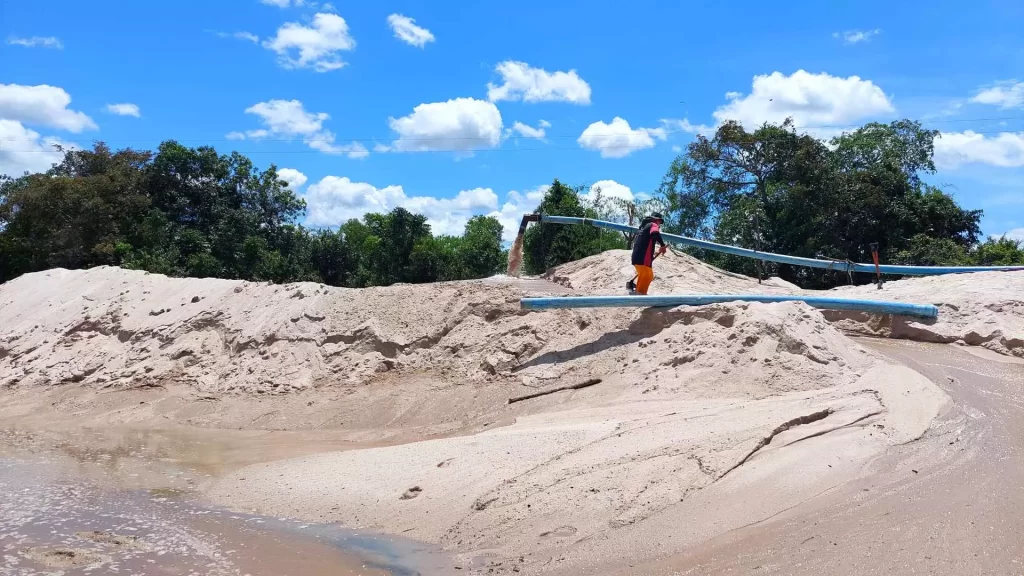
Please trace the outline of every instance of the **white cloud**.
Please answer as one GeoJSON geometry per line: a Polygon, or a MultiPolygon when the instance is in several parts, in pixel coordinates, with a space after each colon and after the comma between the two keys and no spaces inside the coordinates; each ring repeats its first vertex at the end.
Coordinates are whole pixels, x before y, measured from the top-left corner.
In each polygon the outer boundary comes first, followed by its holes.
{"type": "Polygon", "coordinates": [[[307,177],[301,172],[295,169],[289,168],[282,168],[277,170],[277,172],[279,179],[285,181],[288,185],[290,190],[296,191],[304,185],[307,181],[307,177]]]}
{"type": "Polygon", "coordinates": [[[671,148],[674,153],[681,153],[683,149],[682,148],[681,146],[677,145],[673,145],[672,148],[671,148]]]}
{"type": "Polygon", "coordinates": [[[260,0],[261,3],[267,5],[275,6],[279,8],[286,8],[292,5],[297,6],[301,6],[305,4],[304,0],[294,0],[294,2],[291,0],[260,0]]]}
{"type": "Polygon", "coordinates": [[[244,31],[240,31],[232,33],[207,30],[208,32],[212,33],[221,38],[232,38],[249,41],[253,43],[258,43],[259,40],[258,36],[250,32],[244,31]]]}
{"type": "Polygon", "coordinates": [[[328,154],[341,155],[345,155],[349,158],[354,159],[361,159],[369,156],[369,151],[364,145],[358,142],[352,142],[348,144],[335,144],[335,135],[329,131],[325,130],[307,137],[305,141],[309,147],[328,154]]]}
{"type": "Polygon", "coordinates": [[[666,140],[666,132],[664,128],[639,128],[633,129],[626,120],[620,117],[615,117],[610,124],[600,121],[591,124],[583,132],[577,141],[585,149],[600,151],[601,157],[606,158],[622,158],[637,150],[654,147],[655,139],[666,140]]]}
{"type": "Polygon", "coordinates": [[[62,159],[63,155],[52,147],[59,144],[67,149],[76,149],[74,145],[53,137],[41,137],[39,133],[25,127],[19,121],[7,119],[0,119],[0,173],[19,178],[24,172],[43,172],[62,159]]]}
{"type": "Polygon", "coordinates": [[[971,102],[998,106],[1002,109],[1008,109],[1024,106],[1024,82],[1013,80],[1005,81],[999,82],[994,85],[979,91],[971,100],[971,102]]]}
{"type": "Polygon", "coordinates": [[[557,71],[552,74],[543,69],[530,67],[527,63],[515,61],[505,61],[496,66],[496,71],[501,75],[503,83],[500,87],[488,82],[488,99],[493,102],[505,100],[512,101],[521,100],[525,102],[547,102],[558,101],[584,105],[590,104],[591,88],[573,69],[568,72],[557,71]]]}
{"type": "Polygon", "coordinates": [[[406,43],[416,47],[423,48],[426,43],[435,41],[435,37],[428,29],[415,25],[415,19],[399,14],[390,14],[386,20],[394,33],[395,37],[406,43]]]}
{"type": "Polygon", "coordinates": [[[364,158],[370,154],[365,146],[357,142],[346,144],[335,144],[336,135],[323,127],[323,122],[331,117],[326,113],[312,113],[305,110],[301,100],[271,100],[258,103],[246,109],[246,113],[258,116],[266,128],[241,132],[235,131],[228,133],[225,137],[230,140],[242,140],[246,139],[257,140],[277,135],[283,139],[301,138],[305,144],[311,148],[328,154],[345,155],[352,159],[364,158]]]}
{"type": "Polygon", "coordinates": [[[881,29],[874,29],[872,30],[851,30],[840,33],[840,32],[833,33],[833,38],[842,38],[845,44],[855,44],[861,42],[865,42],[869,40],[873,37],[881,33],[881,29]]]}
{"type": "Polygon", "coordinates": [[[549,128],[551,127],[551,123],[543,119],[542,118],[539,122],[539,126],[542,128],[549,128]]]}
{"type": "Polygon", "coordinates": [[[399,118],[389,118],[389,127],[400,136],[392,143],[391,148],[397,151],[444,151],[467,152],[477,148],[494,148],[500,143],[503,124],[500,113],[493,103],[471,98],[457,98],[444,102],[426,103],[416,106],[410,115],[399,118]]]}
{"type": "Polygon", "coordinates": [[[1024,228],[1016,228],[1008,231],[1002,235],[1009,239],[1015,240],[1020,242],[1024,242],[1024,228]]]}
{"type": "Polygon", "coordinates": [[[27,38],[13,37],[7,39],[7,44],[28,47],[40,47],[58,49],[63,49],[63,45],[59,39],[55,37],[31,37],[27,38]]]}
{"type": "Polygon", "coordinates": [[[936,165],[941,168],[952,169],[964,164],[975,163],[1001,167],[1024,167],[1024,132],[1004,132],[991,137],[968,130],[963,132],[941,133],[934,143],[934,157],[936,165]]]}
{"type": "Polygon", "coordinates": [[[404,207],[412,212],[426,216],[434,234],[461,235],[466,223],[473,215],[496,210],[498,198],[490,188],[479,188],[461,191],[453,198],[438,198],[430,196],[407,196],[402,186],[395,185],[379,188],[364,182],[354,182],[346,177],[328,176],[308,187],[304,197],[307,203],[307,223],[313,226],[337,226],[353,218],[359,218],[370,212],[385,213],[397,207],[404,207]]]}
{"type": "Polygon", "coordinates": [[[508,192],[505,202],[499,210],[493,211],[486,215],[496,218],[503,225],[503,241],[510,242],[514,240],[521,222],[523,215],[535,211],[551,186],[543,185],[521,193],[515,190],[508,192]]]}
{"type": "Polygon", "coordinates": [[[62,88],[47,85],[27,86],[12,84],[8,85],[0,84],[0,118],[31,124],[38,124],[77,133],[87,129],[98,129],[92,118],[81,112],[67,109],[72,99],[62,88]]]}
{"type": "Polygon", "coordinates": [[[297,23],[286,23],[279,28],[274,38],[266,40],[262,45],[278,54],[279,64],[285,68],[311,68],[319,72],[341,69],[345,64],[340,57],[340,51],[349,51],[355,48],[356,42],[349,33],[347,22],[340,16],[330,13],[317,13],[313,19],[311,28],[297,23]]]}
{"type": "Polygon", "coordinates": [[[661,119],[660,121],[665,128],[671,132],[683,132],[693,134],[700,134],[706,136],[711,136],[715,131],[716,128],[702,124],[693,125],[686,117],[682,119],[661,119]]]}
{"type": "Polygon", "coordinates": [[[780,123],[791,116],[798,127],[804,127],[846,125],[869,118],[893,113],[895,109],[885,92],[872,82],[853,75],[846,78],[832,76],[826,73],[812,74],[800,69],[788,77],[779,72],[754,77],[751,94],[745,96],[732,92],[726,94],[729,103],[716,109],[712,115],[721,123],[730,120],[736,120],[750,130],[765,122],[780,123]]]}
{"type": "Polygon", "coordinates": [[[301,101],[297,100],[274,100],[258,103],[246,109],[246,113],[259,116],[264,124],[274,133],[293,136],[313,134],[323,129],[322,122],[330,118],[327,113],[311,113],[306,111],[301,101]]]}
{"type": "Polygon", "coordinates": [[[509,130],[508,129],[509,134],[513,133],[517,133],[522,137],[544,140],[546,133],[543,125],[545,124],[542,120],[541,127],[535,128],[518,121],[517,120],[509,130]]]}
{"type": "Polygon", "coordinates": [[[121,103],[117,104],[109,104],[105,107],[107,111],[113,114],[124,116],[130,116],[138,118],[141,116],[140,109],[136,104],[128,103],[121,103]]]}
{"type": "Polygon", "coordinates": [[[594,200],[599,190],[602,198],[612,198],[632,201],[635,197],[630,188],[613,180],[603,180],[593,183],[584,197],[589,200],[594,200]]]}

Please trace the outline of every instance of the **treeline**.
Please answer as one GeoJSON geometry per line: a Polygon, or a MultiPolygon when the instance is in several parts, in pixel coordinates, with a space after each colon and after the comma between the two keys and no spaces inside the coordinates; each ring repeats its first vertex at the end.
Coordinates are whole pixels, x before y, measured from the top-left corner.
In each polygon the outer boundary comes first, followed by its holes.
{"type": "MultiPolygon", "coordinates": [[[[551,214],[594,217],[632,223],[654,209],[665,214],[667,231],[767,252],[840,261],[872,262],[871,247],[876,243],[882,263],[921,265],[999,265],[1024,264],[1024,244],[1005,238],[980,239],[981,210],[964,210],[949,194],[922,179],[934,172],[933,145],[937,132],[922,129],[919,123],[904,120],[886,124],[872,123],[827,142],[796,131],[791,122],[763,125],[750,133],[734,121],[723,123],[711,137],[698,136],[672,163],[655,195],[640,204],[605,198],[583,203],[554,186],[541,208],[551,214]]],[[[590,228],[550,226],[527,235],[525,266],[530,273],[593,253],[628,240],[590,228]]],[[[845,273],[764,262],[708,251],[688,250],[713,265],[750,276],[777,276],[806,288],[826,288],[851,281],[845,273]]],[[[854,283],[871,282],[870,274],[854,275],[854,283]]]]}
{"type": "MultiPolygon", "coordinates": [[[[964,210],[948,193],[924,181],[924,176],[936,173],[933,158],[936,131],[926,130],[917,122],[906,120],[885,124],[873,123],[826,141],[796,131],[790,120],[780,125],[765,124],[750,133],[734,121],[722,124],[711,138],[697,137],[671,165],[658,191],[671,217],[671,228],[681,233],[759,250],[812,258],[871,262],[871,245],[876,243],[882,263],[922,265],[1005,265],[1024,262],[1024,254],[1018,241],[991,238],[979,243],[981,210],[964,210]]],[[[767,263],[716,253],[701,254],[709,262],[729,270],[750,275],[776,275],[805,287],[827,287],[849,281],[842,275],[816,269],[767,263]]],[[[854,281],[871,281],[864,276],[854,281]]]]}
{"type": "Polygon", "coordinates": [[[177,276],[212,277],[278,282],[309,281],[355,287],[487,277],[505,268],[507,256],[502,247],[502,228],[497,219],[479,216],[469,220],[462,237],[433,236],[425,217],[399,208],[387,214],[368,214],[361,220],[351,220],[336,230],[305,228],[297,223],[306,205],[278,176],[273,166],[262,172],[241,154],[220,155],[211,147],[189,148],[168,140],[154,153],[127,149],[114,152],[100,142],[93,150],[65,151],[63,160],[46,173],[0,180],[0,283],[25,273],[59,267],[75,269],[111,265],[177,276]]]}
{"type": "MultiPolygon", "coordinates": [[[[92,150],[66,151],[62,161],[46,173],[0,179],[0,283],[25,273],[57,267],[72,268],[113,265],[176,276],[215,277],[277,282],[314,281],[337,286],[359,287],[487,277],[505,269],[508,254],[502,243],[502,225],[494,218],[479,216],[470,219],[462,236],[434,236],[424,216],[399,208],[385,214],[369,214],[333,229],[309,229],[299,224],[306,205],[278,176],[273,166],[262,172],[241,154],[220,155],[211,147],[189,148],[168,140],[154,153],[127,149],[114,152],[100,142],[92,150]]],[[[765,124],[750,133],[737,123],[724,122],[711,137],[698,136],[671,164],[656,194],[641,201],[622,201],[554,180],[537,210],[549,214],[605,219],[634,224],[653,210],[664,213],[668,231],[769,252],[840,261],[871,262],[871,245],[877,244],[881,262],[920,265],[1024,265],[1024,244],[1005,238],[980,239],[980,210],[962,209],[950,195],[923,179],[933,172],[934,132],[906,120],[885,124],[872,123],[827,142],[796,131],[792,123],[765,124]]],[[[609,249],[629,247],[630,236],[587,226],[531,226],[524,241],[524,271],[532,274],[609,249]]],[[[713,265],[750,276],[777,276],[806,288],[825,288],[850,281],[846,274],[757,261],[713,252],[690,251],[713,265]]],[[[853,282],[871,282],[870,275],[858,275],[853,282]]]]}

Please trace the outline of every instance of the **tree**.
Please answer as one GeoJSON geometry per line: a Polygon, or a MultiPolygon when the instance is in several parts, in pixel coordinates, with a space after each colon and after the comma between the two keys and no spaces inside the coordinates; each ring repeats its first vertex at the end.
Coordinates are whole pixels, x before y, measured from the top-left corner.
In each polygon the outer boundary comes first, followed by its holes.
{"type": "MultiPolygon", "coordinates": [[[[669,206],[670,224],[681,232],[758,250],[820,259],[870,261],[870,244],[878,243],[882,260],[907,262],[962,261],[980,236],[980,211],[963,210],[946,192],[923,181],[923,176],[935,171],[932,156],[935,132],[922,129],[918,123],[904,120],[887,124],[873,123],[833,139],[829,146],[812,136],[797,133],[789,120],[778,126],[764,125],[750,133],[734,122],[725,122],[711,139],[700,136],[670,166],[659,192],[669,206]]],[[[756,260],[715,253],[703,253],[705,260],[729,270],[752,275],[760,273],[775,274],[805,287],[830,287],[846,278],[825,271],[766,263],[762,271],[756,260]]]]}
{"type": "Polygon", "coordinates": [[[507,255],[502,248],[502,239],[503,227],[495,217],[474,216],[467,223],[456,253],[458,259],[464,267],[459,277],[468,278],[482,278],[489,277],[503,270],[507,262],[507,255]]]}
{"type": "Polygon", "coordinates": [[[1020,265],[1024,264],[1024,243],[1004,236],[999,238],[989,237],[985,242],[975,246],[971,254],[972,264],[983,266],[999,266],[1020,265]]]}
{"type": "MultiPolygon", "coordinates": [[[[625,247],[623,240],[615,233],[593,227],[542,225],[532,227],[527,230],[524,241],[524,262],[526,273],[537,274],[557,265],[576,260],[611,249],[625,247]]],[[[595,211],[584,206],[580,197],[582,187],[573,189],[556,179],[546,193],[538,209],[540,213],[564,216],[597,218],[595,211]]]]}

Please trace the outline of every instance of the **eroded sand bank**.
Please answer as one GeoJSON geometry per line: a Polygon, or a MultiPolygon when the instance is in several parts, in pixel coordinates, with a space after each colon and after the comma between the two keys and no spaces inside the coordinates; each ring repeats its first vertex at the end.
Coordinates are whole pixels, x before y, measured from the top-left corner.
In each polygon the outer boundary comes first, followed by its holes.
{"type": "MultiPolygon", "coordinates": [[[[840,290],[845,295],[936,303],[941,309],[939,322],[919,323],[885,317],[825,314],[802,304],[729,304],[667,310],[565,310],[525,313],[517,299],[532,294],[619,292],[632,273],[623,254],[612,252],[558,268],[539,280],[508,279],[358,290],[303,284],[279,286],[223,280],[179,279],[109,268],[32,274],[0,286],[0,418],[14,426],[194,426],[251,430],[306,430],[346,450],[287,458],[279,451],[203,486],[208,498],[236,508],[393,533],[441,545],[469,572],[591,573],[663,556],[764,518],[858,477],[877,456],[920,437],[949,404],[947,395],[927,379],[864,348],[842,330],[981,346],[1005,354],[1022,355],[1024,274],[986,274],[888,283],[880,294],[873,286],[840,290]],[[590,386],[509,404],[512,397],[595,380],[590,386]]],[[[799,292],[776,279],[761,284],[678,255],[659,260],[656,293],[799,292]]]]}

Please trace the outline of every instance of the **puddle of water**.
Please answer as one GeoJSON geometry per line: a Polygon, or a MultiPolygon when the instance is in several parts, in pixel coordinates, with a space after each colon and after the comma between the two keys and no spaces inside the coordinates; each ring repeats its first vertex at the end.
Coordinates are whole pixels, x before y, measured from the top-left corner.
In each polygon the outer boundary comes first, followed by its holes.
{"type": "MultiPolygon", "coordinates": [[[[0,458],[0,544],[0,576],[57,573],[69,576],[99,573],[201,575],[385,575],[445,574],[452,565],[424,545],[399,539],[359,533],[325,525],[309,525],[286,519],[266,518],[199,506],[189,499],[189,487],[157,486],[146,489],[110,489],[111,481],[97,482],[98,476],[82,476],[83,461],[37,446],[35,450],[18,450],[0,458]]],[[[86,458],[89,463],[113,459],[108,452],[101,451],[86,458]]],[[[145,466],[127,451],[124,457],[140,470],[145,466]]]]}

